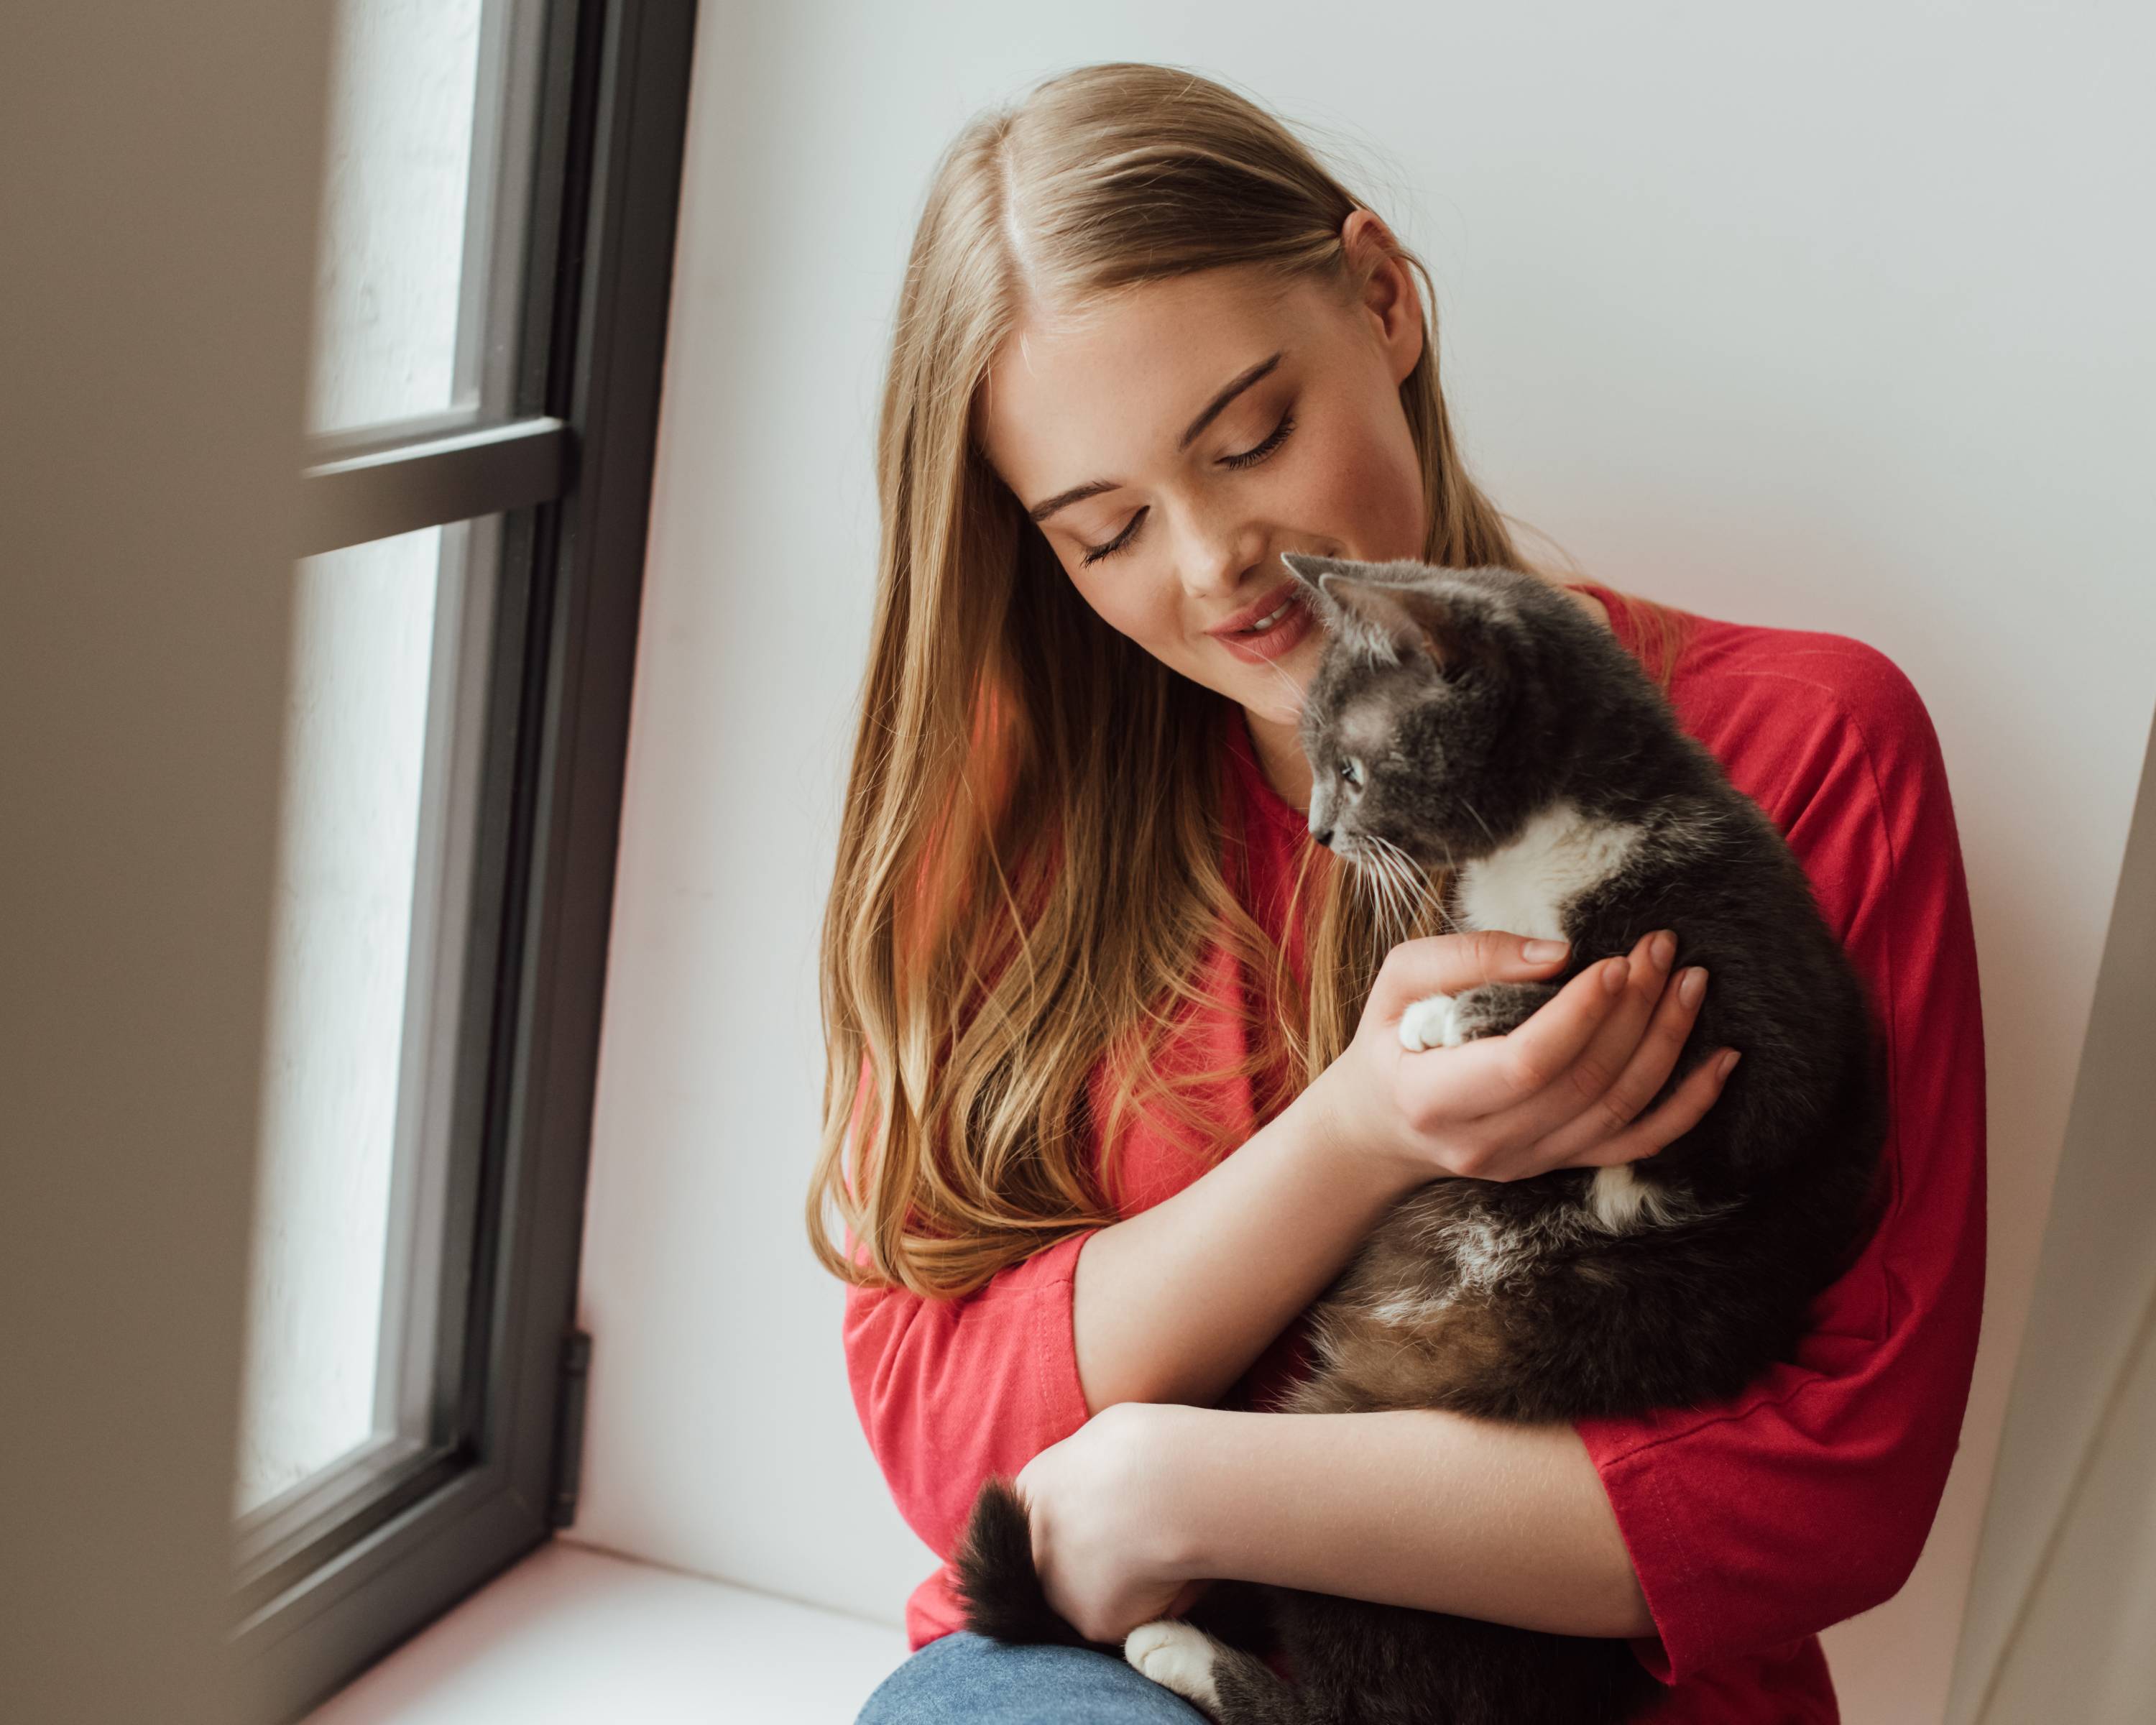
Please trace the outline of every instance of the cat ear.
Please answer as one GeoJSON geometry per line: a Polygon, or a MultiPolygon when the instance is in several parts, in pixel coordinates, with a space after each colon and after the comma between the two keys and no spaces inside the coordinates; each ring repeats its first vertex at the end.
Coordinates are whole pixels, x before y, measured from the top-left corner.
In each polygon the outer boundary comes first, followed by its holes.
{"type": "Polygon", "coordinates": [[[1313,593],[1322,594],[1322,581],[1327,574],[1342,574],[1371,569],[1375,566],[1351,560],[1291,552],[1282,552],[1281,561],[1305,587],[1313,593]]]}
{"type": "Polygon", "coordinates": [[[1398,664],[1414,654],[1423,655],[1442,674],[1449,674],[1462,662],[1466,646],[1465,619],[1453,601],[1425,586],[1406,584],[1346,573],[1331,573],[1321,578],[1322,590],[1364,644],[1377,644],[1373,654],[1398,664]]]}
{"type": "Polygon", "coordinates": [[[1378,566],[1353,560],[1284,552],[1281,560],[1298,581],[1303,595],[1329,634],[1344,638],[1358,654],[1374,663],[1398,662],[1403,644],[1388,626],[1343,601],[1346,593],[1368,586],[1378,566]]]}
{"type": "Polygon", "coordinates": [[[1284,552],[1281,560],[1296,579],[1301,595],[1329,629],[1338,626],[1339,608],[1322,588],[1323,577],[1364,567],[1345,560],[1284,552]]]}

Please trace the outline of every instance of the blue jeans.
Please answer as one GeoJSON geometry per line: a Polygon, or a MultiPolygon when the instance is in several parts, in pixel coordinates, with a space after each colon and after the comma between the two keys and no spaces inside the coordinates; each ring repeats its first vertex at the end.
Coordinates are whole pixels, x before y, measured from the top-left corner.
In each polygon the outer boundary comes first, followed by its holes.
{"type": "Polygon", "coordinates": [[[1119,1658],[1082,1648],[1049,1645],[1009,1646],[962,1630],[928,1643],[901,1664],[870,1697],[855,1725],[1192,1725],[1206,1716],[1119,1658]]]}

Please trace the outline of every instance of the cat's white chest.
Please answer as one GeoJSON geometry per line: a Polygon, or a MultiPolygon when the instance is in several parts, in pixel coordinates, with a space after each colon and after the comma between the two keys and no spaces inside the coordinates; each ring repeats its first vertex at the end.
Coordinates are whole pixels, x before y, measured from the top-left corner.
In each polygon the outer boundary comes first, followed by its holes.
{"type": "Polygon", "coordinates": [[[1582,893],[1606,881],[1620,870],[1641,840],[1642,829],[1589,818],[1571,803],[1561,803],[1535,816],[1509,845],[1492,855],[1463,865],[1455,880],[1456,919],[1466,928],[1507,930],[1527,937],[1565,940],[1564,909],[1582,893]]]}

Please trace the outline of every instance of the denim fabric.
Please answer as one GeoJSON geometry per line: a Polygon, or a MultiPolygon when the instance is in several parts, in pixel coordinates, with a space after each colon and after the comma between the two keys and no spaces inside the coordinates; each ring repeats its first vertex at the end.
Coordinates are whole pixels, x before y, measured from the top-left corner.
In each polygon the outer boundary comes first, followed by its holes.
{"type": "Polygon", "coordinates": [[[902,1663],[870,1697],[855,1725],[1193,1725],[1205,1715],[1116,1657],[1081,1648],[1044,1645],[1009,1646],[962,1630],[931,1641],[902,1663]]]}

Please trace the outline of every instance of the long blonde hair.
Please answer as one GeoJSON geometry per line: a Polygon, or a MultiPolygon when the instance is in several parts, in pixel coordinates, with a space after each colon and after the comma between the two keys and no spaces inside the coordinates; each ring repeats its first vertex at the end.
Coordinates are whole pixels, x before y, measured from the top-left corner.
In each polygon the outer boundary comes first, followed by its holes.
{"type": "MultiPolygon", "coordinates": [[[[821,1000],[827,1051],[822,1142],[807,1209],[819,1260],[848,1281],[953,1297],[1070,1232],[1119,1220],[1093,1155],[1127,1109],[1156,1102],[1204,1127],[1185,1093],[1219,1072],[1164,1077],[1153,1057],[1200,994],[1199,960],[1219,941],[1263,983],[1242,1067],[1267,1118],[1346,1046],[1384,949],[1430,927],[1388,929],[1327,853],[1305,840],[1293,901],[1308,942],[1299,980],[1227,880],[1219,729],[1225,704],[1100,621],[978,448],[973,414],[993,357],[1029,297],[1067,305],[1146,282],[1234,264],[1359,293],[1340,235],[1357,200],[1279,121],[1229,89],[1184,70],[1116,63],[1071,71],[971,123],[947,151],[932,180],[904,275],[880,413],[879,575],[868,668],[821,947],[821,1000]],[[1107,1055],[1119,1056],[1108,1117],[1094,1117],[1088,1076],[1107,1055]],[[833,1210],[855,1244],[844,1250],[828,1230],[833,1210]]],[[[1443,403],[1430,326],[1399,397],[1422,464],[1429,562],[1544,571],[1522,557],[1505,517],[1469,478],[1443,403]]],[[[1634,622],[1660,642],[1666,682],[1683,614],[1630,598],[1634,622]]],[[[1403,248],[1432,316],[1430,272],[1403,248]]]]}

